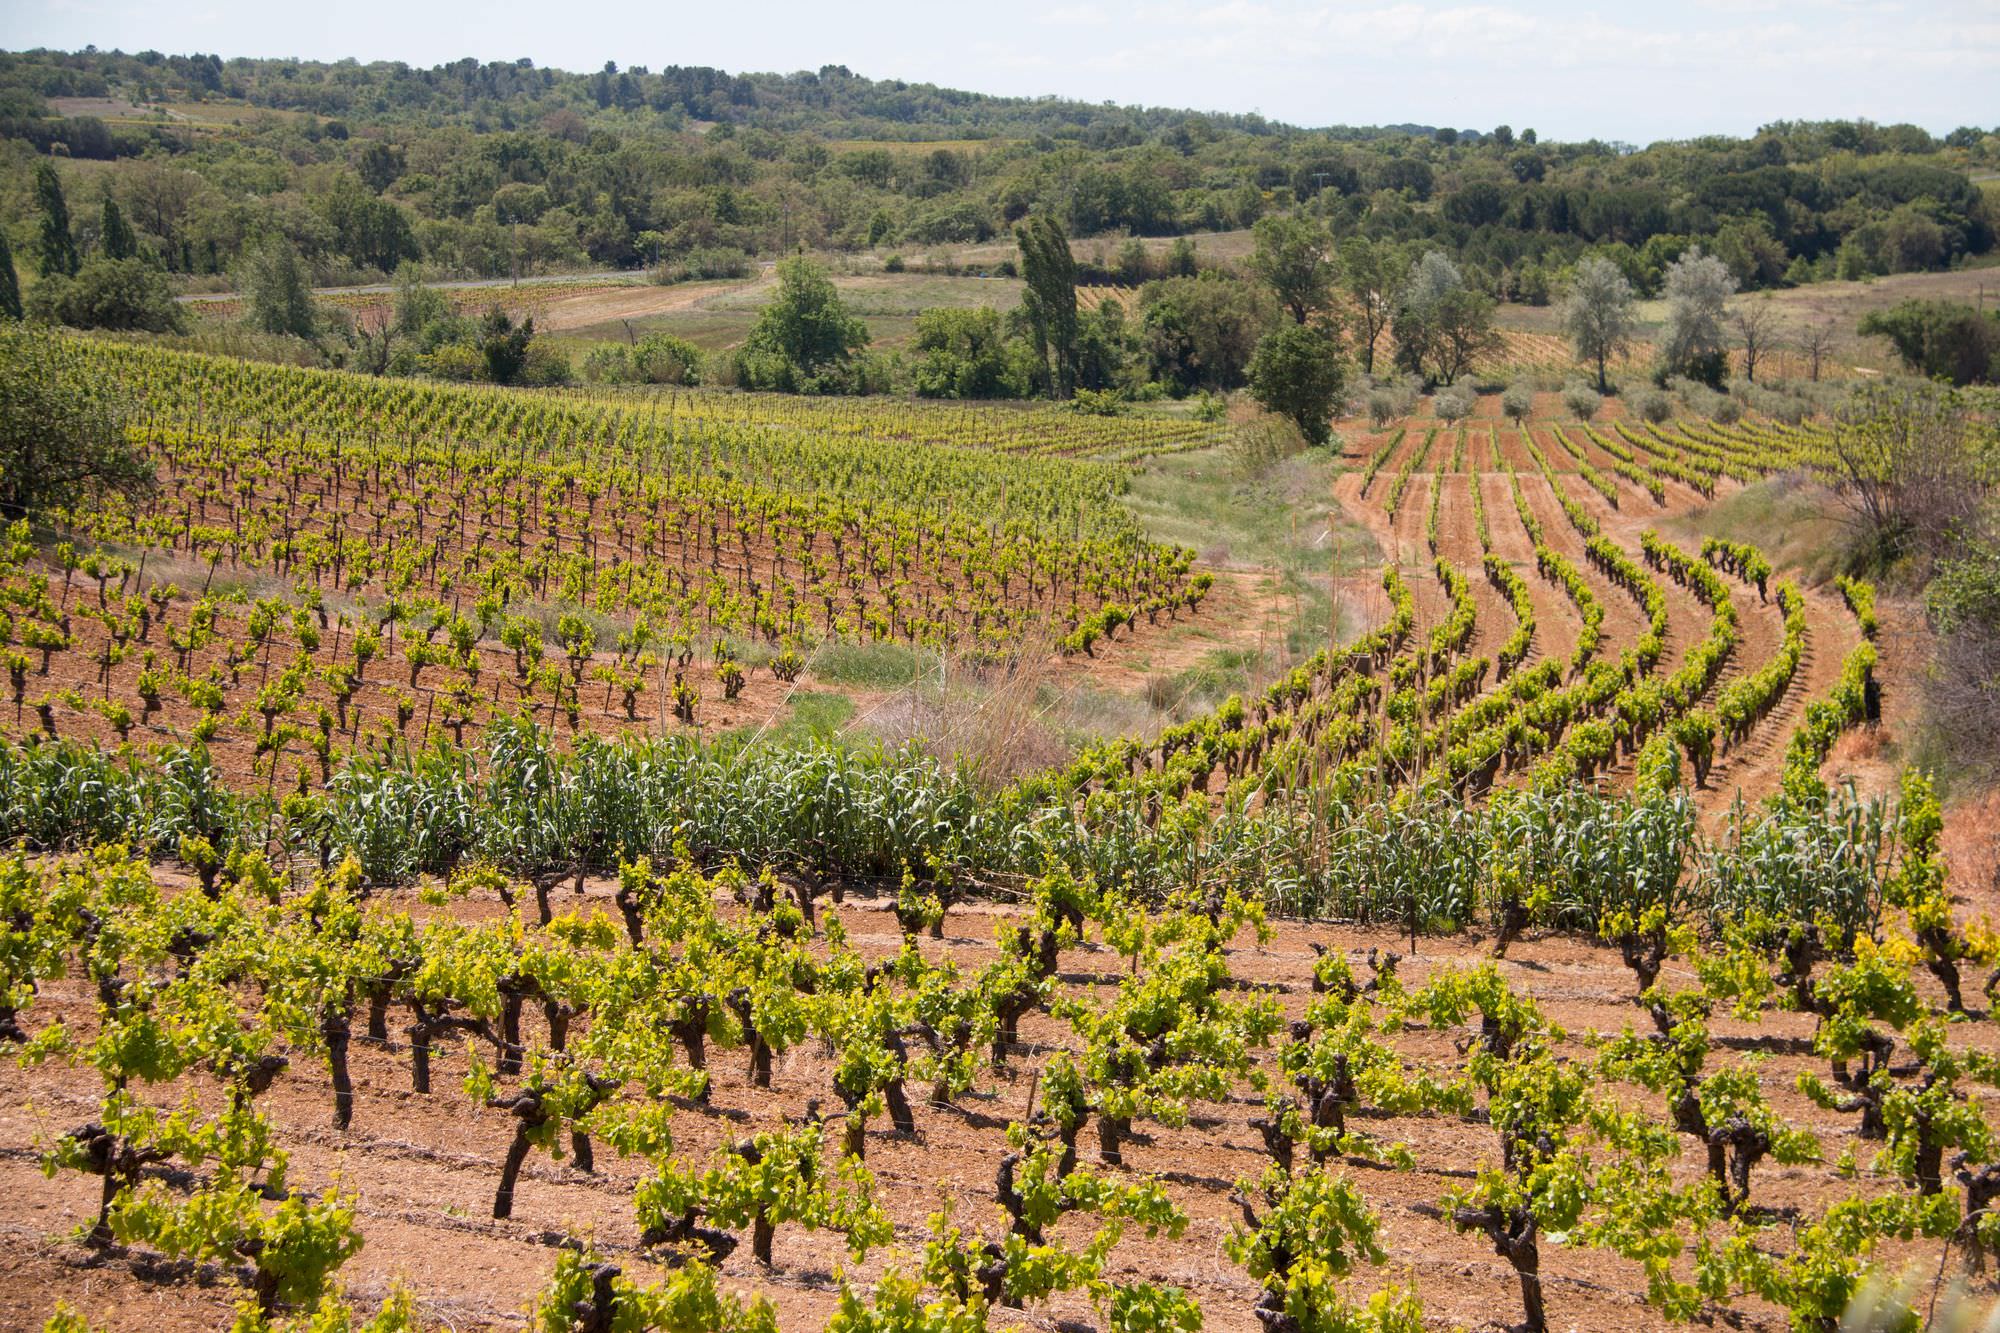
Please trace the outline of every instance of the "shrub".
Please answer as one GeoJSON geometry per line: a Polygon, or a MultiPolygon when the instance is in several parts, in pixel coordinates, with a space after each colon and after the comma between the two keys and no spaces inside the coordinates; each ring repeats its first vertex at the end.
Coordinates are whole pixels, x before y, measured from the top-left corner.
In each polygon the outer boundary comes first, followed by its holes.
{"type": "Polygon", "coordinates": [[[1433,411],[1440,420],[1455,421],[1468,417],[1472,412],[1477,398],[1470,388],[1453,385],[1440,390],[1433,396],[1433,411]]]}
{"type": "Polygon", "coordinates": [[[1398,395],[1388,389],[1375,389],[1366,396],[1366,408],[1372,424],[1378,430],[1385,428],[1388,423],[1403,415],[1403,407],[1398,395]]]}
{"type": "Polygon", "coordinates": [[[1231,448],[1237,462],[1245,473],[1255,475],[1271,465],[1300,453],[1309,447],[1309,442],[1290,418],[1279,414],[1269,414],[1246,423],[1237,430],[1231,448]]]}
{"type": "Polygon", "coordinates": [[[1945,379],[1957,386],[2000,380],[2000,316],[1988,315],[1973,305],[1943,301],[1906,300],[1890,309],[1868,313],[1857,327],[1860,335],[1887,337],[1908,370],[1929,379],[1945,379]]]}
{"type": "Polygon", "coordinates": [[[1579,420],[1588,420],[1595,416],[1601,405],[1601,396],[1593,389],[1581,383],[1572,383],[1564,388],[1562,395],[1566,409],[1579,420]]]}
{"type": "Polygon", "coordinates": [[[1679,398],[1684,407],[1693,415],[1712,418],[1716,416],[1723,396],[1708,384],[1699,380],[1686,377],[1672,377],[1667,385],[1679,398]]]}
{"type": "Polygon", "coordinates": [[[1510,420],[1519,421],[1528,417],[1532,413],[1533,399],[1532,390],[1521,384],[1509,388],[1503,393],[1501,401],[1503,412],[1510,420]]]}
{"type": "Polygon", "coordinates": [[[1666,394],[1655,390],[1640,394],[1635,403],[1636,412],[1646,421],[1654,423],[1664,422],[1672,415],[1673,407],[1672,399],[1666,394]]]}
{"type": "Polygon", "coordinates": [[[421,373],[441,379],[458,382],[474,382],[486,379],[488,371],[485,358],[480,348],[464,343],[448,343],[417,359],[417,367],[421,373]]]}
{"type": "Polygon", "coordinates": [[[1787,426],[1796,426],[1802,423],[1810,413],[1810,405],[1801,399],[1787,395],[1773,395],[1767,407],[1760,409],[1773,419],[1787,426]]]}
{"type": "Polygon", "coordinates": [[[1125,406],[1122,394],[1116,389],[1097,391],[1079,388],[1070,403],[1072,409],[1080,414],[1100,416],[1116,416],[1124,414],[1125,406]]]}
{"type": "Polygon", "coordinates": [[[746,277],[751,273],[752,263],[750,256],[742,250],[731,247],[696,247],[677,259],[666,262],[652,272],[654,281],[665,284],[689,281],[729,279],[746,277]]]}
{"type": "Polygon", "coordinates": [[[905,262],[901,254],[892,254],[885,259],[883,267],[885,272],[895,274],[905,272],[905,262]]]}
{"type": "Polygon", "coordinates": [[[650,384],[697,385],[701,382],[702,353],[693,343],[661,333],[654,333],[640,339],[632,351],[632,372],[636,382],[650,384]]]}
{"type": "Polygon", "coordinates": [[[84,263],[73,279],[57,274],[42,279],[28,295],[27,312],[32,318],[78,328],[152,332],[185,332],[187,317],[175,299],[173,289],[166,275],[143,260],[95,258],[84,263]]]}
{"type": "Polygon", "coordinates": [[[513,382],[532,387],[545,387],[568,384],[572,381],[571,363],[567,354],[544,340],[534,340],[528,346],[513,382]]]}
{"type": "Polygon", "coordinates": [[[132,451],[127,436],[125,410],[114,387],[93,376],[66,339],[11,323],[0,325],[0,514],[16,516],[33,509],[72,504],[97,489],[138,490],[151,483],[152,469],[132,451]]]}
{"type": "Polygon", "coordinates": [[[581,374],[585,381],[591,383],[629,383],[633,374],[630,348],[623,344],[605,343],[593,346],[584,354],[581,364],[581,374]]]}

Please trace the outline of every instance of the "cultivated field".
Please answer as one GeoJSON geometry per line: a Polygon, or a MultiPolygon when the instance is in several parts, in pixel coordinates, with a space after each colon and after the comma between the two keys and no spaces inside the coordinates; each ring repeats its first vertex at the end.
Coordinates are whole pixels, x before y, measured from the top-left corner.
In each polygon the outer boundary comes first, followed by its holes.
{"type": "MultiPolygon", "coordinates": [[[[2000,1240],[1989,987],[1992,848],[1884,760],[1907,709],[1910,652],[1866,583],[1804,586],[1754,545],[1699,535],[1712,513],[1828,471],[1826,425],[1566,417],[1553,394],[1518,424],[1482,398],[1471,418],[1345,427],[1338,461],[1257,463],[1223,423],[1012,408],[661,391],[528,394],[399,384],[91,342],[74,355],[132,390],[157,490],[8,531],[0,841],[0,1033],[20,1071],[0,1093],[0,1324],[37,1327],[62,1300],[105,1329],[270,1327],[324,1305],[434,1328],[718,1328],[1379,1331],[1440,1327],[1827,1329],[1871,1268],[1952,1272],[2000,1240]],[[950,664],[966,683],[932,693],[982,763],[866,744],[745,744],[861,654],[950,664]],[[1087,683],[1172,681],[1218,651],[1247,663],[1241,690],[1043,755],[999,745],[1087,683]],[[1215,533],[1261,502],[1256,469],[1327,479],[1304,532],[1223,553],[1159,502],[1163,476],[1206,487],[1215,533]],[[1265,656],[1287,582],[1334,599],[1327,646],[1265,656]]],[[[916,705],[878,681],[868,711],[916,705]]]]}
{"type": "MultiPolygon", "coordinates": [[[[673,1279],[661,1249],[643,1243],[650,1215],[633,1198],[669,1159],[700,1165],[726,1156],[728,1144],[800,1122],[815,1101],[829,1115],[827,1152],[843,1137],[838,1085],[852,1041],[829,1014],[809,1020],[837,1043],[810,1036],[774,1056],[769,1089],[752,1085],[740,1031],[712,1026],[706,1099],[671,1098],[672,1155],[622,1157],[598,1144],[590,1173],[571,1161],[533,1150],[513,1194],[511,1218],[493,1219],[493,1200],[517,1119],[466,1094],[467,1050],[490,1067],[495,1048],[482,1037],[439,1037],[428,1094],[412,1092],[407,1006],[396,1002],[384,1040],[368,1039],[358,1010],[348,1060],[354,1090],[348,1127],[336,1129],[327,1067],[304,1050],[257,1101],[298,1182],[339,1183],[366,1244],[340,1271],[351,1298],[364,1307],[407,1285],[426,1324],[457,1329],[516,1326],[573,1240],[646,1283],[673,1279]]],[[[779,1224],[768,1267],[752,1256],[747,1238],[719,1265],[723,1288],[774,1301],[781,1327],[819,1327],[837,1310],[837,1274],[859,1285],[912,1262],[933,1234],[926,1219],[947,1208],[969,1247],[1007,1235],[1010,1214],[995,1201],[1009,1124],[1050,1110],[1052,1052],[1083,1048],[1088,1021],[1029,1015],[998,1069],[979,1045],[969,1086],[947,1106],[930,1104],[930,1064],[910,1076],[913,1133],[899,1133],[881,1108],[868,1117],[864,1156],[894,1235],[856,1263],[838,1232],[779,1224]]],[[[1379,1221],[1380,1260],[1356,1267],[1355,1293],[1402,1285],[1421,1296],[1427,1327],[1501,1328],[1520,1316],[1517,1276],[1481,1237],[1460,1235],[1428,1211],[1499,1160],[1499,1139],[1468,1083],[1467,1049],[1478,1049],[1478,1010],[1470,1024],[1415,1016],[1359,1049],[1386,1052],[1405,1090],[1431,1080],[1430,1102],[1392,1088],[1379,1064],[1346,1109],[1352,1138],[1330,1170],[1356,1186],[1379,1221]]],[[[1408,944],[1391,929],[1280,923],[1263,942],[1245,926],[1219,956],[1236,988],[1217,997],[1234,1022],[1265,1008],[1290,1021],[1343,1013],[1383,1022],[1397,1005],[1381,992],[1332,1009],[1313,977],[1373,979],[1369,955],[1396,949],[1395,976],[1408,997],[1440,978],[1490,974],[1533,1001],[1557,1057],[1583,1068],[1604,1056],[1595,1035],[1652,1029],[1617,950],[1562,935],[1518,941],[1496,965],[1481,932],[1408,944]]],[[[95,1259],[60,1237],[93,1222],[96,1182],[73,1170],[42,1178],[32,1154],[98,1113],[101,1086],[94,1070],[45,1067],[0,1095],[8,1250],[0,1316],[11,1327],[36,1327],[61,1296],[112,1328],[203,1329],[227,1322],[240,1290],[225,1268],[139,1263],[142,1246],[95,1259]]],[[[1299,1052],[1279,1039],[1224,1078],[1228,1097],[1187,1099],[1184,1125],[1140,1119],[1116,1169],[1102,1167],[1094,1121],[1080,1138],[1079,1171],[1155,1191],[1176,1220],[1159,1236],[1131,1223],[1104,1259],[1104,1280],[1175,1284],[1199,1302],[1208,1328],[1250,1331],[1260,1286],[1226,1251],[1241,1221],[1233,1183],[1262,1177],[1273,1159],[1254,1122],[1268,1115],[1255,1082],[1291,1091],[1299,1052]]],[[[1717,1014],[1710,1067],[1756,1070],[1771,1116],[1815,1137],[1820,1162],[1759,1164],[1751,1179],[1761,1245],[1782,1253],[1799,1223],[1849,1195],[1896,1198],[1895,1182],[1876,1170],[1842,1181],[1833,1164],[1846,1153],[1866,1164],[1881,1145],[1856,1138],[1856,1116],[1815,1106],[1792,1085],[1826,1063],[1811,1053],[1812,1016],[1771,1012],[1748,1021],[1717,1014]]],[[[905,955],[898,972],[971,980],[1006,966],[994,934],[1035,920],[1030,907],[981,903],[951,909],[938,939],[903,940],[889,900],[853,898],[818,910],[844,924],[855,966],[905,955]]],[[[1603,1243],[1543,1243],[1540,1272],[1553,1327],[1654,1329],[1678,1326],[1643,1300],[1644,1268],[1603,1243]]],[[[1116,1013],[1127,960],[1094,941],[1059,951],[1051,1002],[1116,1013]]],[[[487,890],[439,909],[401,893],[372,898],[366,910],[380,924],[407,913],[433,930],[493,930],[508,914],[487,890]]],[[[99,1029],[88,982],[51,983],[32,1011],[31,1027],[62,1020],[81,1044],[99,1029]]],[[[1085,1293],[1067,1293],[994,1318],[1039,1327],[1102,1322],[1085,1293]]],[[[224,1083],[205,1071],[146,1089],[162,1105],[192,1091],[213,1115],[224,1083]]],[[[591,880],[581,901],[562,889],[555,907],[618,922],[612,883],[591,880]]],[[[1610,1079],[1595,1092],[1663,1121],[1669,1097],[1610,1079]]],[[[1730,1301],[1740,1328],[1784,1329],[1783,1311],[1751,1296],[1730,1301]]],[[[1057,1245],[1080,1252],[1104,1222],[1081,1213],[1048,1232],[1057,1245]]],[[[1703,1180],[1704,1152],[1693,1146],[1661,1167],[1683,1190],[1703,1180]]],[[[1935,1268],[1937,1243],[1887,1241],[1881,1259],[1935,1268]]],[[[547,1027],[533,1002],[521,1027],[532,1060],[546,1049],[547,1027]]],[[[740,930],[744,913],[718,885],[718,932],[740,930]]],[[[1171,977],[1186,945],[1149,960],[1148,972],[1171,977]]],[[[1670,988],[1698,985],[1686,962],[1668,963],[1670,988]]],[[[809,949],[829,975],[845,950],[809,949]]],[[[912,1036],[908,1054],[921,1065],[929,1048],[912,1036]]],[[[588,1049],[589,1019],[568,1040],[588,1049]]],[[[1306,1171],[1311,1148],[1300,1144],[1294,1170],[1306,1171]]],[[[659,1057],[685,1075],[684,1053],[659,1057]]]]}

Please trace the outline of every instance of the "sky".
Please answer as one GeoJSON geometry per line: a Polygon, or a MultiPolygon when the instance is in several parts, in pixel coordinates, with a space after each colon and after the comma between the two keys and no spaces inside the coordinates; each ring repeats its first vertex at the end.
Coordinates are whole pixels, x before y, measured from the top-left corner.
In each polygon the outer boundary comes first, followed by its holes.
{"type": "Polygon", "coordinates": [[[841,63],[857,74],[994,93],[1244,112],[1302,125],[1419,123],[1485,130],[1502,123],[1554,138],[1644,142],[1712,133],[1747,134],[1773,119],[1867,118],[1883,123],[1911,121],[1940,134],[1959,125],[2000,126],[2000,0],[1682,0],[1674,4],[1449,3],[1418,0],[1228,0],[1136,4],[1109,0],[1019,0],[995,7],[936,0],[844,5],[815,0],[727,4],[621,0],[277,3],[266,0],[5,0],[0,5],[0,49],[102,47],[317,59],[401,60],[416,65],[529,57],[542,66],[591,71],[604,65],[705,65],[738,71],[788,71],[841,63]]]}

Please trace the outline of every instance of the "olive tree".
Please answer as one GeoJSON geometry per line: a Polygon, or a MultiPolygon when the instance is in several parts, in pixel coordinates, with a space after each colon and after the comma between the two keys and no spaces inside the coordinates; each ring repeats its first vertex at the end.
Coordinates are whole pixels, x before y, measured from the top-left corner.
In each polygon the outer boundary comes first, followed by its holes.
{"type": "Polygon", "coordinates": [[[74,503],[92,491],[104,489],[137,490],[152,481],[151,468],[134,453],[127,438],[124,409],[110,388],[92,376],[60,336],[11,322],[0,326],[0,514],[11,518],[42,509],[74,503]]]}
{"type": "Polygon", "coordinates": [[[1494,347],[1497,340],[1491,329],[1493,301],[1467,284],[1457,266],[1439,250],[1428,251],[1414,267],[1399,294],[1393,326],[1399,364],[1423,376],[1427,385],[1451,383],[1469,371],[1477,358],[1494,347]]]}
{"type": "Polygon", "coordinates": [[[1634,291],[1624,273],[1608,259],[1595,255],[1587,257],[1578,265],[1562,309],[1563,327],[1579,361],[1595,365],[1598,393],[1608,393],[1608,363],[1629,348],[1634,328],[1634,291]]]}
{"type": "Polygon", "coordinates": [[[1725,323],[1728,300],[1737,291],[1737,281],[1723,262],[1696,247],[1667,267],[1664,280],[1664,292],[1667,308],[1660,342],[1665,371],[1719,386],[1727,367],[1727,339],[1725,323]]]}

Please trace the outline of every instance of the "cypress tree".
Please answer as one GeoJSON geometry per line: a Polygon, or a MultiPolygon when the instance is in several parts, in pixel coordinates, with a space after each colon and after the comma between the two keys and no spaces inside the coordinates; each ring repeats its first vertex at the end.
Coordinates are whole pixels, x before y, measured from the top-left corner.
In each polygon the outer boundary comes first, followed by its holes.
{"type": "Polygon", "coordinates": [[[1025,289],[1023,301],[1030,320],[1038,351],[1045,366],[1053,355],[1054,367],[1051,388],[1054,397],[1065,400],[1074,396],[1078,375],[1078,324],[1074,260],[1061,224],[1045,216],[1036,216],[1016,227],[1016,238],[1022,255],[1025,289]]]}
{"type": "Polygon", "coordinates": [[[36,197],[43,214],[40,250],[40,275],[45,278],[53,276],[73,277],[80,267],[80,256],[70,229],[69,213],[59,178],[52,163],[45,160],[37,168],[35,189],[36,197]]]}
{"type": "Polygon", "coordinates": [[[12,255],[4,230],[0,230],[0,318],[19,319],[23,317],[23,307],[12,255]]]}
{"type": "Polygon", "coordinates": [[[108,198],[103,203],[101,227],[101,238],[106,255],[113,259],[126,259],[136,256],[138,248],[136,235],[115,200],[108,198]]]}

